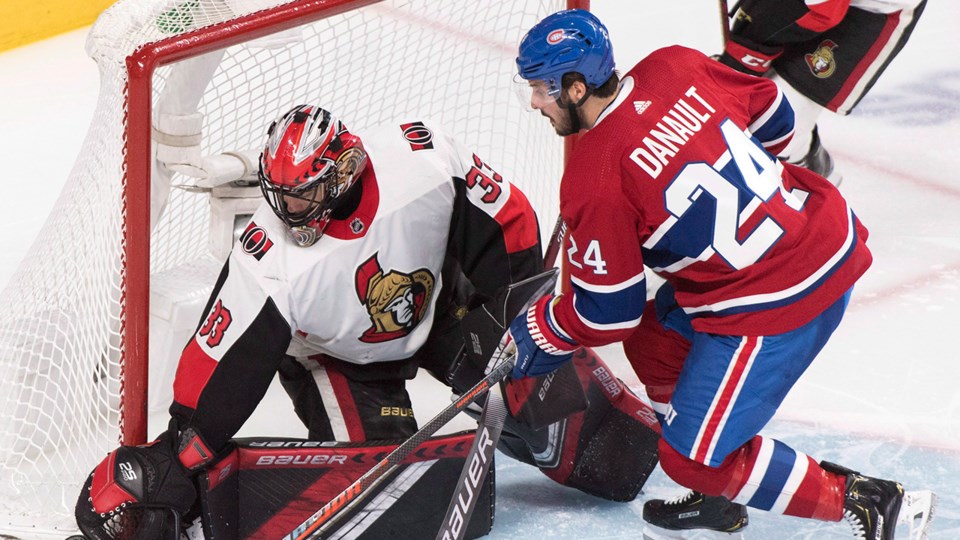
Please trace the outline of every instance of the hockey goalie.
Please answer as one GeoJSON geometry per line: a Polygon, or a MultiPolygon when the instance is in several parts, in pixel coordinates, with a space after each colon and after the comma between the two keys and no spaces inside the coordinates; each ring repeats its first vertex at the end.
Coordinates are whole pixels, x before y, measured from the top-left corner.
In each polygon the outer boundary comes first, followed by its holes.
{"type": "MultiPolygon", "coordinates": [[[[422,368],[460,394],[484,377],[487,364],[515,310],[508,286],[540,274],[543,264],[537,219],[524,194],[482,159],[427,121],[397,122],[355,134],[335,115],[316,105],[298,105],[270,124],[258,165],[263,200],[223,266],[195,332],[183,350],[176,372],[169,428],[151,444],[116,448],[89,474],[76,506],[77,523],[87,538],[176,538],[188,528],[193,538],[282,538],[419,428],[405,384],[422,368]],[[260,402],[276,373],[309,434],[308,440],[232,439],[260,402]]],[[[506,382],[503,391],[510,411],[498,447],[504,454],[539,468],[554,481],[609,500],[632,501],[655,465],[659,429],[651,409],[620,382],[592,350],[579,349],[572,364],[548,376],[506,382]]],[[[432,438],[337,520],[337,530],[360,538],[431,537],[437,532],[474,435],[468,432],[432,438]]],[[[492,528],[493,482],[485,477],[465,537],[483,536],[492,528]]]]}

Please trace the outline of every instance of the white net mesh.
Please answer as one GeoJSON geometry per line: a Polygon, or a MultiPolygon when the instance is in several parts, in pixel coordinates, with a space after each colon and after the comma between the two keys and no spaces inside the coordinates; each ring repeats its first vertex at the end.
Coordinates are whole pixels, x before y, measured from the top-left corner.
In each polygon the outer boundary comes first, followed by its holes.
{"type": "MultiPolygon", "coordinates": [[[[126,58],[141,45],[199,29],[282,4],[275,0],[124,0],[105,12],[91,31],[86,48],[101,68],[101,91],[94,120],[64,191],[21,268],[0,297],[0,531],[72,531],[72,509],[85,475],[118,441],[122,419],[121,333],[126,320],[122,274],[124,267],[123,181],[125,168],[126,58]]],[[[353,131],[381,123],[415,116],[431,118],[473,149],[504,176],[520,185],[538,210],[545,240],[557,215],[557,191],[562,163],[560,140],[540,116],[523,111],[512,92],[515,47],[524,31],[545,15],[564,7],[563,1],[401,0],[377,3],[250,43],[156,70],[153,80],[153,103],[175,113],[202,112],[202,155],[259,148],[270,120],[297,103],[316,101],[340,116],[353,131]]],[[[150,248],[151,283],[155,288],[171,275],[184,276],[183,268],[218,266],[205,241],[210,211],[208,192],[167,187],[154,173],[154,214],[150,248]]],[[[194,181],[176,174],[167,178],[174,186],[194,181]]],[[[145,399],[126,392],[125,408],[145,399]]]]}

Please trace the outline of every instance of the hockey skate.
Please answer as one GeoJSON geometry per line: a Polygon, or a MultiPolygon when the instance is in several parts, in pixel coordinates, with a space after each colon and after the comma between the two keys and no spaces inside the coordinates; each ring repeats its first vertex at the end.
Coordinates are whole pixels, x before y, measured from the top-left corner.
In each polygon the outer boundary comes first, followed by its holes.
{"type": "Polygon", "coordinates": [[[696,540],[721,539],[744,539],[742,531],[749,523],[746,507],[719,496],[708,496],[695,491],[690,491],[683,495],[669,500],[651,500],[646,502],[643,509],[643,518],[646,522],[643,534],[644,540],[671,540],[675,539],[696,540]]]}
{"type": "Polygon", "coordinates": [[[868,477],[832,463],[824,462],[820,466],[829,471],[846,475],[846,482],[843,517],[854,532],[854,538],[869,540],[893,540],[898,523],[909,524],[909,540],[926,540],[936,501],[936,495],[929,491],[904,492],[902,485],[898,482],[868,477]]]}
{"type": "Polygon", "coordinates": [[[814,126],[810,147],[806,155],[799,160],[790,162],[793,164],[810,170],[824,177],[836,186],[839,186],[842,180],[842,176],[835,167],[833,158],[822,144],[819,136],[817,127],[814,126]]]}

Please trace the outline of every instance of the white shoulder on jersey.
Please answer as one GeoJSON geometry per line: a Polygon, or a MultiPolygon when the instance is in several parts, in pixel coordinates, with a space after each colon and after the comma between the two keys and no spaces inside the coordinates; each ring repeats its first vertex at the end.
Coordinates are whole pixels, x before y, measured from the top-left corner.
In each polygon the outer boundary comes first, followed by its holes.
{"type": "MultiPolygon", "coordinates": [[[[413,152],[404,152],[409,155],[421,154],[433,164],[443,170],[445,181],[453,178],[465,183],[468,201],[492,217],[497,216],[512,196],[512,186],[473,149],[469,148],[429,119],[423,120],[407,120],[393,123],[389,129],[399,130],[401,145],[408,145],[413,152]],[[420,150],[430,150],[430,152],[420,152],[420,150]]],[[[411,165],[414,170],[418,165],[411,165]]]]}
{"type": "Polygon", "coordinates": [[[417,177],[429,177],[431,180],[410,178],[415,183],[432,183],[449,181],[450,177],[462,177],[472,164],[472,154],[466,150],[442,129],[430,120],[412,119],[387,123],[359,133],[378,176],[398,174],[404,176],[417,177]]]}
{"type": "Polygon", "coordinates": [[[397,145],[410,152],[417,153],[423,151],[432,150],[431,154],[449,152],[453,139],[440,127],[438,123],[428,118],[412,118],[399,120],[380,125],[360,133],[359,135],[365,144],[382,145],[387,140],[389,146],[397,145]]]}

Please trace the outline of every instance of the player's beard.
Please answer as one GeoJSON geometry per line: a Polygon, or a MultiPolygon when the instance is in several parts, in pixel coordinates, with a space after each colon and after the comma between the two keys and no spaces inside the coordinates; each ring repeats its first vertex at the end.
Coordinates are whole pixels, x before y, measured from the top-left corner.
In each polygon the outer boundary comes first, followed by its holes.
{"type": "Polygon", "coordinates": [[[572,117],[572,113],[567,107],[561,107],[557,109],[556,116],[550,116],[542,111],[540,112],[550,120],[556,132],[560,136],[566,136],[578,133],[574,128],[574,122],[572,117]]]}

